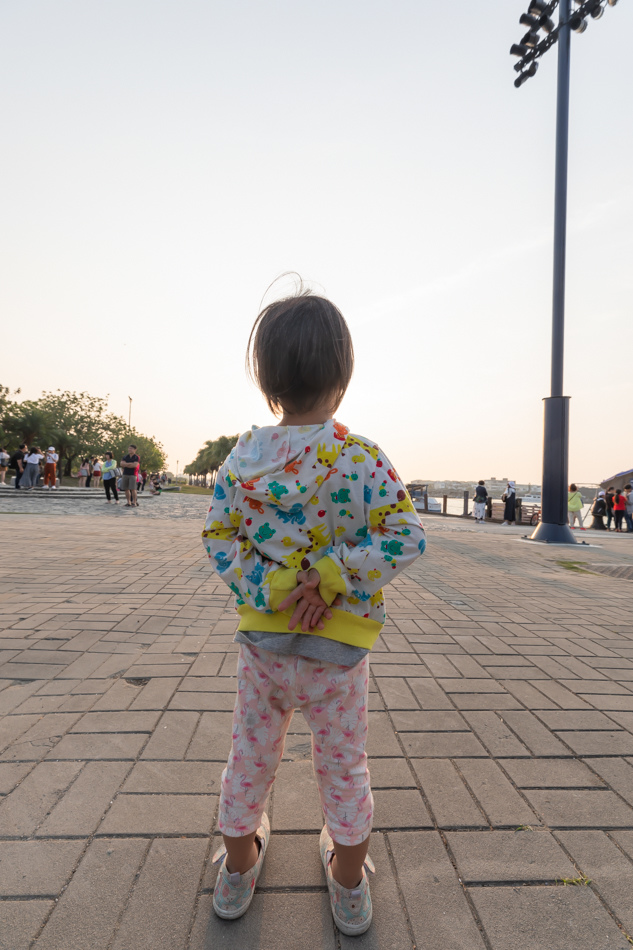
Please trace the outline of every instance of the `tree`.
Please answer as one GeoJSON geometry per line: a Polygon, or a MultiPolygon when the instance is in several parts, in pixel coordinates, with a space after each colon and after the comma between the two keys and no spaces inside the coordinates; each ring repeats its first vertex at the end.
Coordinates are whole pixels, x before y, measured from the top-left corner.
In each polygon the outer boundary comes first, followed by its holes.
{"type": "Polygon", "coordinates": [[[30,446],[40,441],[46,441],[46,436],[51,427],[52,418],[33,401],[26,401],[20,404],[14,404],[3,420],[3,427],[17,445],[25,442],[30,446]]]}
{"type": "Polygon", "coordinates": [[[198,452],[194,461],[185,466],[184,472],[198,478],[202,476],[205,485],[207,474],[211,475],[210,484],[214,486],[216,473],[238,440],[239,435],[233,436],[221,436],[215,440],[208,440],[198,452]]]}
{"type": "Polygon", "coordinates": [[[128,427],[124,420],[117,418],[117,424],[112,426],[110,433],[110,438],[107,448],[103,451],[112,451],[116,460],[120,461],[123,456],[127,454],[129,444],[137,445],[137,452],[141,461],[141,467],[151,472],[159,472],[163,470],[166,462],[166,456],[163,446],[153,437],[147,437],[128,427]]]}

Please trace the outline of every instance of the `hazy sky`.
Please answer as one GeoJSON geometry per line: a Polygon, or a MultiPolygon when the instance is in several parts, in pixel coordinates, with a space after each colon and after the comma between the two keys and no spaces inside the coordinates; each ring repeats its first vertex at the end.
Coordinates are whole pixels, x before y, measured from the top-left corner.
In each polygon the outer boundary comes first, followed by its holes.
{"type": "MultiPolygon", "coordinates": [[[[489,3],[333,0],[91,0],[6,0],[0,7],[0,173],[3,193],[0,232],[1,382],[35,398],[44,389],[66,388],[109,397],[110,409],[125,416],[132,395],[134,425],[164,442],[172,469],[191,460],[204,440],[273,421],[261,398],[243,374],[247,336],[267,286],[283,271],[295,270],[334,300],[348,319],[355,342],[358,369],[337,418],[381,444],[404,478],[497,478],[541,481],[542,397],[549,394],[556,50],[544,57],[538,76],[516,91],[509,48],[523,33],[517,22],[527,0],[493,0],[489,3]]],[[[620,3],[580,36],[573,35],[565,394],[571,402],[571,479],[593,482],[631,465],[633,223],[632,3],[620,3]]]]}

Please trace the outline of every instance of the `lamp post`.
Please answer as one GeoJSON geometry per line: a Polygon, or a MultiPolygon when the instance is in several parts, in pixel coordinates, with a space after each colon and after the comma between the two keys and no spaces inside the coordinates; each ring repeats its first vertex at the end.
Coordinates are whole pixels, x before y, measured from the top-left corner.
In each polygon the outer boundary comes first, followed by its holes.
{"type": "Polygon", "coordinates": [[[129,412],[128,423],[128,427],[131,431],[131,421],[132,401],[132,397],[128,397],[129,401],[129,412]]]}
{"type": "MultiPolygon", "coordinates": [[[[569,397],[563,395],[565,280],[570,63],[570,44],[571,30],[582,34],[587,28],[587,16],[598,19],[604,14],[605,0],[574,0],[576,8],[572,13],[570,0],[532,0],[526,13],[521,16],[520,23],[529,29],[520,43],[512,45],[510,53],[520,58],[515,68],[519,74],[514,83],[518,89],[537,72],[539,58],[553,45],[558,42],[555,185],[551,382],[550,396],[544,399],[544,428],[541,520],[530,539],[548,543],[575,544],[575,538],[568,524],[567,496],[569,432],[569,397]],[[558,5],[559,11],[558,27],[550,19],[558,5]]],[[[618,0],[606,0],[608,6],[615,6],[618,0]]]]}

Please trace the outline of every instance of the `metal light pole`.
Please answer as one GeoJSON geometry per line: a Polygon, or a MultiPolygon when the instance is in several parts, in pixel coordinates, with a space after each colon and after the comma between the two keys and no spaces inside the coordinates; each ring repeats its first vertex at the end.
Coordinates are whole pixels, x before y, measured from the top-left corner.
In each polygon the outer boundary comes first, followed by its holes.
{"type": "Polygon", "coordinates": [[[132,397],[128,397],[129,401],[129,410],[128,427],[131,431],[131,419],[132,401],[132,397]]]}
{"type": "Polygon", "coordinates": [[[569,20],[571,0],[561,0],[559,7],[556,133],[554,234],[551,381],[551,396],[544,399],[544,427],[541,519],[530,539],[551,543],[574,544],[575,538],[568,523],[568,507],[569,398],[563,394],[565,283],[568,155],[569,99],[570,75],[570,29],[569,20]]]}
{"type": "MultiPolygon", "coordinates": [[[[598,20],[605,10],[604,0],[575,0],[578,7],[572,15],[571,0],[531,0],[527,14],[522,15],[520,22],[528,27],[528,32],[519,43],[511,47],[511,54],[519,56],[521,61],[514,67],[520,73],[514,84],[517,88],[537,73],[538,60],[554,43],[558,43],[555,182],[552,337],[551,366],[551,395],[544,399],[544,429],[541,521],[531,536],[531,540],[561,544],[576,544],[575,538],[568,524],[568,507],[569,397],[563,395],[565,285],[568,149],[571,29],[582,34],[587,26],[586,15],[598,20]],[[559,22],[556,28],[549,17],[559,6],[559,22]],[[542,39],[537,32],[542,28],[547,35],[542,39]]],[[[615,6],[618,0],[607,0],[608,5],[615,6]]]]}

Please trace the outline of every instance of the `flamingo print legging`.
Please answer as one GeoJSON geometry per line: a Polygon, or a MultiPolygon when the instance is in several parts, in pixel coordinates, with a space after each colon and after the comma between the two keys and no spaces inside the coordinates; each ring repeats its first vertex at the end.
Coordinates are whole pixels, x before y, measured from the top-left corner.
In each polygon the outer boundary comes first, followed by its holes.
{"type": "Polygon", "coordinates": [[[369,836],[372,824],[373,804],[365,746],[368,729],[368,656],[351,668],[300,656],[279,654],[241,644],[238,665],[238,690],[234,712],[231,753],[222,775],[218,827],[224,835],[238,837],[253,833],[259,826],[267,797],[283,753],[285,738],[294,709],[299,707],[312,732],[313,763],[328,831],[335,842],[351,846],[359,844],[369,836]]]}

